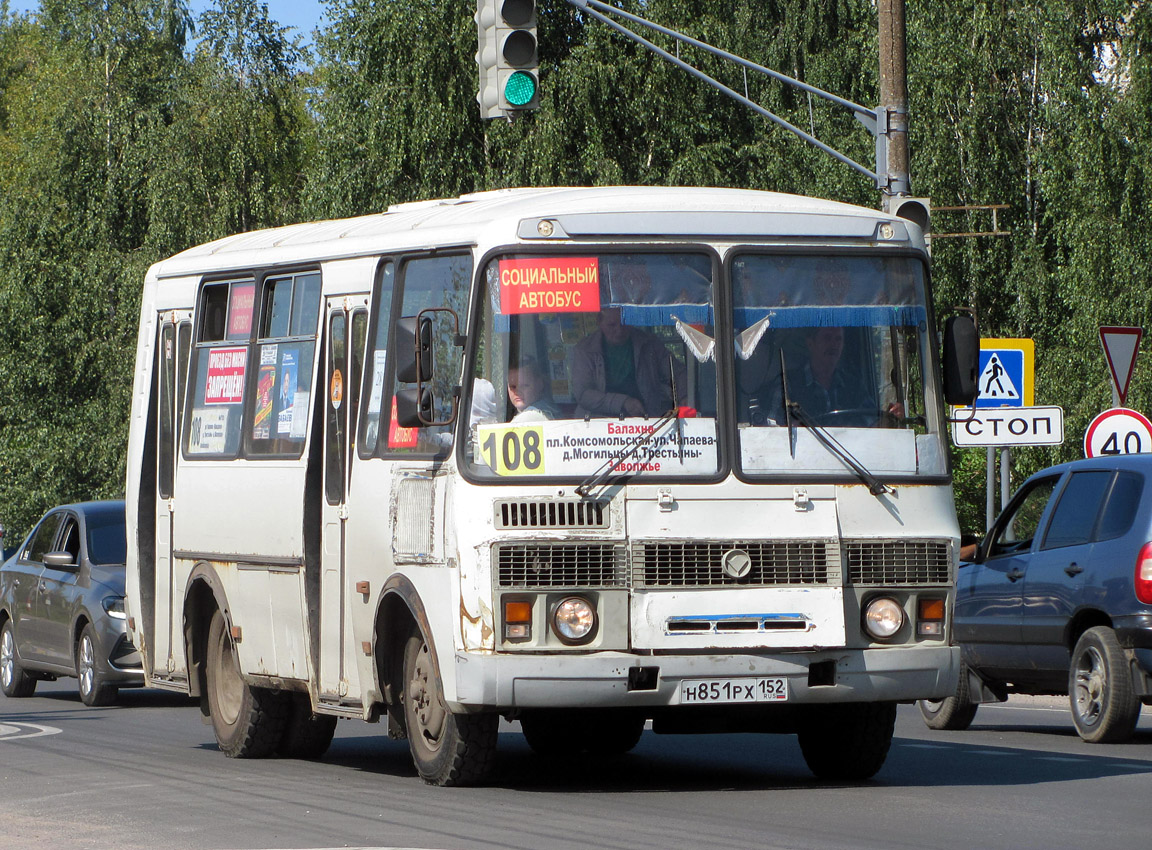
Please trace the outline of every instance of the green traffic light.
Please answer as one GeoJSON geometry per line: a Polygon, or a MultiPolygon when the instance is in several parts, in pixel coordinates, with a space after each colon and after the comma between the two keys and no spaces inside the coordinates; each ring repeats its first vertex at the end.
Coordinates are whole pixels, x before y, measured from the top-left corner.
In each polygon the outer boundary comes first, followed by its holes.
{"type": "Polygon", "coordinates": [[[537,81],[533,75],[522,71],[517,71],[509,76],[505,84],[504,95],[507,102],[513,106],[523,106],[529,103],[535,98],[537,91],[537,81]]]}

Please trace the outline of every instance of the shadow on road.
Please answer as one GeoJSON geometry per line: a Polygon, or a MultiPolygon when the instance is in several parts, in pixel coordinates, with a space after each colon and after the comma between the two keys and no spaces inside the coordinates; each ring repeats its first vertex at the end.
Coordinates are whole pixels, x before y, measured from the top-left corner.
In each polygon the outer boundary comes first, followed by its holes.
{"type": "MultiPolygon", "coordinates": [[[[808,770],[794,736],[758,735],[662,736],[647,732],[631,754],[611,758],[574,755],[552,760],[535,755],[518,732],[501,733],[496,766],[487,786],[511,790],[549,792],[749,791],[817,787],[840,788],[853,785],[899,787],[1016,786],[1152,773],[1152,761],[1121,755],[1112,746],[1083,744],[1083,753],[1075,743],[1059,745],[1066,751],[1047,751],[1014,746],[987,746],[974,739],[964,740],[963,733],[950,734],[947,740],[896,738],[883,769],[870,781],[859,783],[836,783],[817,781],[808,770]]],[[[414,776],[406,742],[379,737],[337,738],[322,762],[382,775],[414,776]]],[[[1139,730],[1130,744],[1152,745],[1152,731],[1139,730]]],[[[1064,736],[1065,729],[1029,726],[1020,728],[1064,736]]]]}

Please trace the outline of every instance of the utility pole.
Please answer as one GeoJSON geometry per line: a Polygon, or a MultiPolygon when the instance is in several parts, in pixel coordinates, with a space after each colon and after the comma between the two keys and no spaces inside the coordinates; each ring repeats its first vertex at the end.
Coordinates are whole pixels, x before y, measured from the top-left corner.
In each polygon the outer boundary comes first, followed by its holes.
{"type": "Polygon", "coordinates": [[[906,57],[905,0],[877,0],[878,17],[879,91],[880,109],[886,111],[888,120],[887,171],[890,182],[884,198],[886,210],[893,195],[910,195],[908,132],[907,112],[908,108],[906,57]]]}

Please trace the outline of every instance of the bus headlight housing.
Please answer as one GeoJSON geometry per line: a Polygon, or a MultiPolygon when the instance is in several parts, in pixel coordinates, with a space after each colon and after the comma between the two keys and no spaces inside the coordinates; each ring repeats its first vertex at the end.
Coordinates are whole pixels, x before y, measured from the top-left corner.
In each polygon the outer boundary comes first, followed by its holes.
{"type": "Polygon", "coordinates": [[[597,625],[595,606],[586,598],[578,596],[568,596],[558,601],[552,609],[551,620],[552,629],[559,639],[566,644],[580,644],[589,642],[595,636],[597,625]]]}
{"type": "Polygon", "coordinates": [[[876,597],[868,602],[864,610],[864,625],[867,632],[870,636],[878,640],[886,640],[898,633],[905,623],[905,614],[902,606],[895,600],[889,597],[876,597]]]}

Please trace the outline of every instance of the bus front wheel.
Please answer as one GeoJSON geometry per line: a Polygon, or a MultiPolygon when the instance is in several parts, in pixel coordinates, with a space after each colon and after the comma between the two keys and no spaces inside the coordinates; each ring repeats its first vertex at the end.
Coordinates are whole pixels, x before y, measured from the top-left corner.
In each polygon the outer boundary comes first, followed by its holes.
{"type": "Polygon", "coordinates": [[[206,667],[208,699],[213,729],[220,750],[231,758],[261,758],[273,754],[283,740],[289,705],[281,694],[249,685],[242,677],[234,643],[223,614],[218,610],[214,613],[208,632],[206,667]]]}
{"type": "Polygon", "coordinates": [[[405,724],[411,753],[417,772],[426,783],[442,786],[468,785],[481,781],[492,768],[497,740],[499,716],[493,713],[459,714],[451,712],[445,704],[440,680],[433,663],[429,646],[421,634],[413,634],[407,639],[403,659],[403,696],[405,724]]]}

